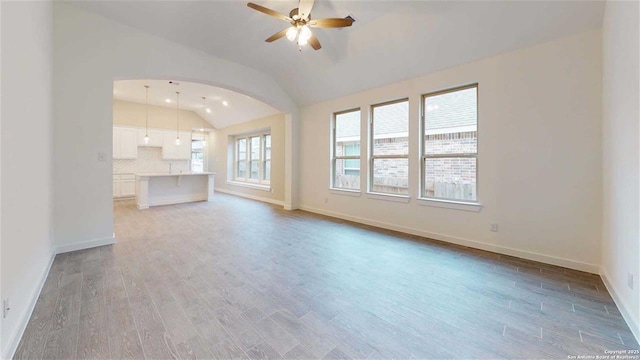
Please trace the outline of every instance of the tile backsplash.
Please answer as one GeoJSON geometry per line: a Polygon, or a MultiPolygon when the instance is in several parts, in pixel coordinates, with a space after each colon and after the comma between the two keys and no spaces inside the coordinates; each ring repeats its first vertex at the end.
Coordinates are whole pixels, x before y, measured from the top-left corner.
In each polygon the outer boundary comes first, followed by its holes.
{"type": "Polygon", "coordinates": [[[190,171],[190,160],[162,160],[162,148],[156,147],[138,147],[138,158],[134,160],[114,159],[113,162],[113,173],[116,174],[131,173],[135,174],[144,173],[161,173],[169,171],[169,163],[172,167],[172,171],[177,172],[181,171],[186,172],[190,171]]]}

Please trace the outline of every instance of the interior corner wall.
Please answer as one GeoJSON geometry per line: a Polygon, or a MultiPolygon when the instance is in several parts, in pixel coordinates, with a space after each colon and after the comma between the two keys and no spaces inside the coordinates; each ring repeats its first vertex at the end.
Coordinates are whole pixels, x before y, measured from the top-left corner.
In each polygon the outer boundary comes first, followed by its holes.
{"type": "Polygon", "coordinates": [[[125,79],[167,79],[195,82],[234,90],[264,102],[283,112],[288,112],[296,105],[273,78],[259,71],[147,33],[118,23],[99,15],[85,11],[64,2],[54,2],[54,106],[53,110],[54,122],[54,242],[57,247],[76,248],[91,246],[113,238],[112,162],[113,81],[125,79]],[[99,154],[106,154],[106,161],[99,161],[99,154]]]}
{"type": "Polygon", "coordinates": [[[285,128],[284,113],[271,116],[216,130],[210,133],[209,158],[209,171],[215,172],[215,187],[218,191],[283,205],[285,196],[285,128]],[[233,178],[233,157],[229,155],[233,150],[233,136],[246,134],[266,128],[270,128],[272,139],[272,150],[270,191],[252,188],[237,184],[230,183],[228,180],[233,178]]]}
{"type": "Polygon", "coordinates": [[[53,258],[53,249],[50,237],[51,224],[52,170],[51,148],[52,144],[52,80],[52,3],[44,1],[32,2],[15,2],[1,1],[1,49],[2,55],[1,74],[1,129],[0,133],[1,173],[1,269],[0,290],[3,299],[9,299],[10,310],[5,318],[1,320],[0,356],[4,359],[12,357],[30,316],[53,258]]]}
{"type": "MultiPolygon", "coordinates": [[[[599,29],[455,67],[420,77],[317,104],[303,108],[300,134],[300,208],[342,218],[469,246],[598,273],[601,255],[602,196],[601,119],[602,42],[599,29]],[[360,196],[346,196],[330,189],[330,121],[334,112],[360,107],[366,114],[372,104],[409,97],[410,115],[409,189],[412,197],[409,203],[380,200],[363,192],[360,196]],[[479,213],[426,206],[418,203],[419,143],[418,128],[421,95],[429,92],[479,82],[479,113],[478,195],[483,208],[479,213]],[[498,223],[498,232],[490,232],[490,223],[498,223]]],[[[363,170],[360,183],[366,184],[367,175],[363,170]]],[[[365,133],[361,149],[367,149],[365,133]]],[[[361,162],[364,170],[367,160],[361,162]]]]}
{"type": "Polygon", "coordinates": [[[602,273],[617,304],[635,335],[640,340],[640,261],[640,88],[640,34],[640,7],[638,2],[606,1],[603,29],[603,229],[602,256],[602,273]],[[633,290],[628,284],[628,274],[634,275],[633,290]]]}

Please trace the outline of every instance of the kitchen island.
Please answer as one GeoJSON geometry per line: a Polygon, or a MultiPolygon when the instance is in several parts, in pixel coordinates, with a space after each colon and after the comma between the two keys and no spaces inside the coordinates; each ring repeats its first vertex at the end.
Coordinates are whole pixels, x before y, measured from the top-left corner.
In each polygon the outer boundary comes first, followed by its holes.
{"type": "Polygon", "coordinates": [[[183,172],[178,173],[158,173],[136,174],[136,204],[139,209],[147,209],[152,206],[175,204],[202,201],[212,201],[214,193],[214,181],[215,173],[209,172],[183,172]]]}

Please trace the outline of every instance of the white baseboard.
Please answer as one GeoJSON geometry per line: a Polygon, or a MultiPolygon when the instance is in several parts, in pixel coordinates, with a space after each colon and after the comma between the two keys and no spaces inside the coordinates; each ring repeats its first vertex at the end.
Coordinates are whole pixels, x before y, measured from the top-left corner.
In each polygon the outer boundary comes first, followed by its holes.
{"type": "Polygon", "coordinates": [[[40,276],[39,284],[32,291],[28,305],[24,312],[20,315],[20,319],[18,325],[17,330],[9,339],[7,347],[4,350],[2,354],[2,359],[12,359],[15,353],[29,321],[35,308],[36,304],[49,273],[51,267],[55,258],[56,253],[52,252],[49,262],[44,271],[40,276]]]}
{"type": "Polygon", "coordinates": [[[273,204],[275,205],[284,206],[284,202],[283,201],[271,199],[267,198],[243,193],[225,189],[220,188],[216,188],[215,191],[227,194],[246,198],[254,200],[273,204]]]}
{"type": "Polygon", "coordinates": [[[368,219],[311,207],[304,205],[299,205],[300,209],[306,211],[377,227],[446,242],[478,249],[545,263],[591,273],[598,274],[600,269],[599,265],[586,263],[564,258],[532,252],[481,242],[474,240],[456,237],[393,224],[368,219]]]}
{"type": "Polygon", "coordinates": [[[58,254],[74,251],[80,250],[107,245],[115,244],[115,234],[111,237],[103,238],[99,239],[95,239],[82,242],[73,243],[73,244],[62,245],[55,248],[55,253],[58,254]]]}
{"type": "Polygon", "coordinates": [[[608,273],[604,267],[600,267],[600,275],[607,289],[611,295],[614,301],[635,337],[640,344],[640,323],[632,316],[628,305],[619,294],[616,288],[610,280],[608,273]]]}

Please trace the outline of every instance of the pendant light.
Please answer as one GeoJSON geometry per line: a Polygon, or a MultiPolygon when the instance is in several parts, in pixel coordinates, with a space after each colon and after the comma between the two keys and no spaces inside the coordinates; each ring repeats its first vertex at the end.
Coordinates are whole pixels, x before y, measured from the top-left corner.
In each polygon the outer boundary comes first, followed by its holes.
{"type": "Polygon", "coordinates": [[[177,136],[175,142],[176,145],[180,145],[179,130],[179,96],[180,92],[178,91],[176,91],[176,115],[177,123],[176,134],[177,136]]]}
{"type": "Polygon", "coordinates": [[[145,113],[145,132],[144,143],[147,144],[150,142],[150,139],[148,135],[148,91],[149,87],[148,85],[144,85],[146,94],[145,113]]]}
{"type": "Polygon", "coordinates": [[[206,98],[204,97],[202,97],[203,101],[203,106],[202,110],[203,114],[202,119],[202,133],[203,139],[202,141],[203,147],[206,147],[206,142],[205,127],[206,118],[205,120],[206,113],[205,108],[205,104],[206,98]]]}

